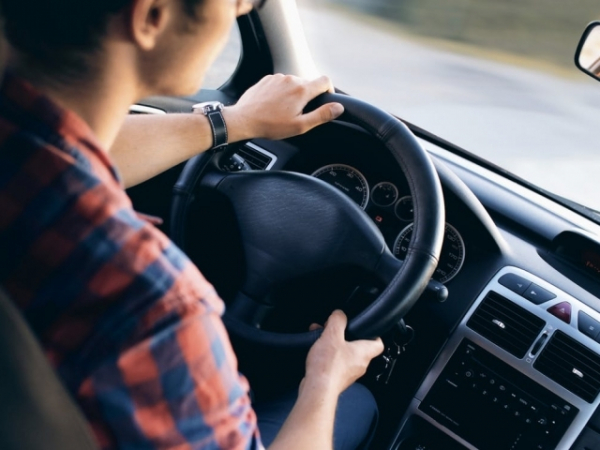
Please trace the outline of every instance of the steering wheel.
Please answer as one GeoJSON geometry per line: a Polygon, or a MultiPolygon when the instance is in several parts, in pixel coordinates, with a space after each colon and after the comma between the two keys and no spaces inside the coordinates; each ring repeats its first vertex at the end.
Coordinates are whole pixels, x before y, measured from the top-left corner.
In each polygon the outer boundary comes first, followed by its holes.
{"type": "Polygon", "coordinates": [[[406,258],[403,262],[396,259],[387,247],[380,231],[363,211],[343,193],[323,181],[303,174],[281,171],[257,171],[225,172],[215,168],[207,169],[211,154],[201,154],[189,160],[175,185],[172,212],[172,239],[185,250],[186,217],[197,186],[205,186],[223,193],[231,203],[240,231],[247,267],[244,282],[234,301],[229,305],[223,319],[230,333],[258,344],[289,348],[307,348],[319,337],[320,330],[298,333],[277,333],[261,329],[257,319],[264,306],[264,299],[274,286],[300,276],[344,265],[353,265],[374,274],[386,287],[370,305],[348,322],[347,335],[349,339],[375,338],[390,330],[408,311],[425,289],[437,265],[442,246],[445,221],[443,194],[436,170],[427,154],[406,126],[396,118],[360,100],[344,95],[324,94],[310,103],[309,109],[331,102],[340,102],[346,109],[340,119],[362,127],[385,145],[406,177],[414,203],[414,227],[406,258]]]}

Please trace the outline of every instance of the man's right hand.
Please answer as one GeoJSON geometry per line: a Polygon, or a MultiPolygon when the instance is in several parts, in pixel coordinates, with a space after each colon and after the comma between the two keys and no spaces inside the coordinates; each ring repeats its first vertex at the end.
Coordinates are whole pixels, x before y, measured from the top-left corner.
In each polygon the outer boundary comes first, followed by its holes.
{"type": "Polygon", "coordinates": [[[309,385],[314,389],[325,389],[338,395],[347,388],[359,378],[364,375],[371,360],[383,352],[384,347],[380,338],[373,340],[360,340],[349,342],[345,340],[345,331],[347,324],[347,317],[342,311],[336,310],[331,314],[319,339],[315,342],[308,355],[306,363],[306,374],[302,385],[309,385]]]}

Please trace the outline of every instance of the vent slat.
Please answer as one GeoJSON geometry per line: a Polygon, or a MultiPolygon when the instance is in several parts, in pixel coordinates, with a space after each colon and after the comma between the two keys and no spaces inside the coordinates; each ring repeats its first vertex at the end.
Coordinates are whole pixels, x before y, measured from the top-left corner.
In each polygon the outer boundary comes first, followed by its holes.
{"type": "Polygon", "coordinates": [[[265,170],[271,162],[272,158],[250,147],[244,146],[237,150],[238,155],[242,157],[250,166],[253,170],[265,170]]]}
{"type": "MultiPolygon", "coordinates": [[[[574,374],[571,376],[567,376],[567,371],[559,372],[554,371],[556,365],[548,364],[547,362],[543,362],[538,365],[538,370],[543,373],[550,373],[552,374],[551,378],[555,381],[564,386],[566,384],[572,383],[572,381],[574,374]]],[[[590,394],[594,394],[594,385],[582,380],[581,383],[577,387],[578,391],[590,394]]]]}
{"type": "Polygon", "coordinates": [[[556,346],[554,350],[558,353],[565,354],[565,359],[570,360],[575,359],[583,363],[591,370],[597,373],[600,373],[600,361],[597,362],[592,359],[589,359],[589,352],[582,353],[579,349],[570,347],[563,342],[556,342],[556,346]]]}
{"type": "MultiPolygon", "coordinates": [[[[508,320],[511,316],[505,315],[494,314],[485,310],[480,312],[480,314],[477,318],[477,320],[483,323],[488,324],[492,324],[492,319],[496,318],[500,320],[504,323],[508,322],[507,318],[508,320]]],[[[512,336],[515,340],[521,340],[525,342],[528,342],[530,338],[530,333],[523,331],[523,329],[513,329],[512,331],[514,332],[512,336]]]]}
{"type": "Polygon", "coordinates": [[[599,355],[562,332],[556,331],[535,362],[534,368],[578,396],[590,403],[594,401],[600,391],[600,355],[599,355]]]}
{"type": "MultiPolygon", "coordinates": [[[[492,323],[492,319],[482,320],[478,317],[478,318],[474,319],[473,324],[478,326],[487,330],[491,333],[498,331],[498,326],[492,323]]],[[[521,333],[517,336],[512,335],[508,337],[510,337],[510,341],[519,344],[528,345],[531,339],[521,333]]],[[[503,335],[498,335],[498,337],[503,337],[503,335]]]]}
{"type": "Polygon", "coordinates": [[[590,377],[600,383],[600,378],[597,376],[600,375],[600,370],[597,366],[593,365],[589,365],[589,360],[584,356],[580,354],[576,356],[568,353],[567,350],[561,349],[557,347],[553,349],[553,355],[555,358],[560,360],[558,364],[563,364],[576,365],[579,370],[584,370],[585,368],[586,373],[591,374],[590,377]]]}
{"type": "Polygon", "coordinates": [[[532,346],[534,341],[545,325],[545,321],[495,292],[489,292],[467,323],[467,326],[510,353],[520,358],[524,357],[528,349],[532,346]]]}
{"type": "MultiPolygon", "coordinates": [[[[493,311],[499,314],[510,317],[514,312],[514,308],[508,308],[506,304],[504,304],[497,302],[490,302],[487,306],[489,311],[493,311]]],[[[520,319],[524,324],[529,324],[536,327],[538,323],[537,316],[531,315],[536,320],[530,320],[530,316],[521,316],[520,319]]]]}

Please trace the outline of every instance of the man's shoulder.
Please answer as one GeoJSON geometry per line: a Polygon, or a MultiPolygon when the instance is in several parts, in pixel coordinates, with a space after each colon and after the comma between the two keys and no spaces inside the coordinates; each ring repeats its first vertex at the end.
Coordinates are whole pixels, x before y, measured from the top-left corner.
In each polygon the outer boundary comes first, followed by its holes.
{"type": "Polygon", "coordinates": [[[182,316],[187,308],[201,308],[221,313],[222,304],[209,284],[180,250],[160,231],[137,214],[118,180],[111,172],[112,166],[93,148],[81,146],[58,130],[40,132],[34,127],[21,128],[0,114],[0,249],[0,281],[34,324],[39,336],[56,333],[44,346],[64,355],[64,349],[74,350],[92,335],[110,334],[114,347],[156,326],[171,317],[182,316]]]}

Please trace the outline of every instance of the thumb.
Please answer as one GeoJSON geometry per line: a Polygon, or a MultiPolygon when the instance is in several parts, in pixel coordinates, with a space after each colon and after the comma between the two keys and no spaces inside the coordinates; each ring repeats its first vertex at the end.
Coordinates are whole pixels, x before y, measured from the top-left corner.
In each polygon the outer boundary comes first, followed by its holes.
{"type": "Polygon", "coordinates": [[[351,343],[355,346],[370,360],[383,353],[384,349],[384,345],[380,337],[379,338],[371,340],[372,339],[354,341],[351,343]]]}

